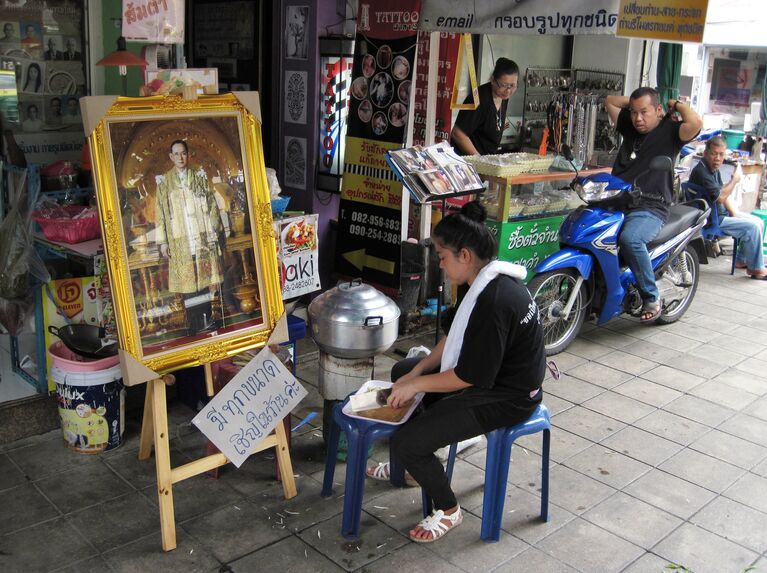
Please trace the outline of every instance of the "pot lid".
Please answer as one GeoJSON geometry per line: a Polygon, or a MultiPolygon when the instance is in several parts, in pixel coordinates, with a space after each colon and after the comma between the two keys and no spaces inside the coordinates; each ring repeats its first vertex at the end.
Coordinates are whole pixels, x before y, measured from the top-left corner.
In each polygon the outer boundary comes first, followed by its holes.
{"type": "Polygon", "coordinates": [[[308,309],[309,315],[312,320],[320,319],[340,323],[366,325],[385,324],[399,319],[400,309],[393,300],[372,286],[363,283],[358,279],[348,282],[344,282],[320,295],[313,300],[308,309]],[[369,321],[369,317],[381,317],[380,321],[369,321]]]}

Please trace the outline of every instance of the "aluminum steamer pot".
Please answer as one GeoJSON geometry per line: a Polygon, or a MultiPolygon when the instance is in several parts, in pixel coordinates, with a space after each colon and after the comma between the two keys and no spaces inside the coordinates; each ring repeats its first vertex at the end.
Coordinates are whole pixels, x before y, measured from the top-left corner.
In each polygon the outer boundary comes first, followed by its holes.
{"type": "Polygon", "coordinates": [[[309,306],[308,311],[312,337],[320,349],[334,356],[353,359],[370,357],[388,349],[397,339],[400,310],[394,301],[376,289],[357,280],[342,283],[315,298],[309,306]]]}

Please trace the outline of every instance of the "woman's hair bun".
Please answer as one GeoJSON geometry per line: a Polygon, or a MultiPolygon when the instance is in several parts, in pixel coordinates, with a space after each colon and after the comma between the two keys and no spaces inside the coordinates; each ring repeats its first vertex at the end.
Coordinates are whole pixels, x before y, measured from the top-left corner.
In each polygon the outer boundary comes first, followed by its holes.
{"type": "Polygon", "coordinates": [[[461,214],[472,220],[482,223],[487,219],[487,212],[484,206],[479,201],[475,200],[465,204],[461,209],[461,214]]]}

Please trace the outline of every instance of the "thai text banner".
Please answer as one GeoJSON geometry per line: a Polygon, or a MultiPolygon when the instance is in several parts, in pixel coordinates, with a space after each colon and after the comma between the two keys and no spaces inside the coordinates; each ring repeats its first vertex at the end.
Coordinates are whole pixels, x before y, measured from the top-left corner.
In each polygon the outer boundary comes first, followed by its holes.
{"type": "Polygon", "coordinates": [[[419,25],[420,30],[465,33],[490,34],[506,33],[547,35],[614,34],[618,16],[619,0],[548,0],[544,2],[509,0],[479,0],[469,3],[464,0],[423,0],[419,25]]]}
{"type": "Polygon", "coordinates": [[[702,43],[707,11],[708,0],[669,0],[665,1],[629,0],[621,0],[616,33],[617,37],[628,37],[680,42],[691,42],[702,43]]]}

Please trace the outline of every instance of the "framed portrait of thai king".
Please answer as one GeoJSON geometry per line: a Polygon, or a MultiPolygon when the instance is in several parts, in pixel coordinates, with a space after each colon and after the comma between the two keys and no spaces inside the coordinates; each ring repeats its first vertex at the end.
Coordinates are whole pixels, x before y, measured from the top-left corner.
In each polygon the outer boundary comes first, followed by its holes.
{"type": "Polygon", "coordinates": [[[133,98],[102,96],[82,98],[83,117],[92,155],[94,178],[120,347],[153,370],[161,372],[207,363],[265,344],[283,311],[269,194],[264,163],[258,93],[251,91],[185,100],[178,96],[133,98]]]}

